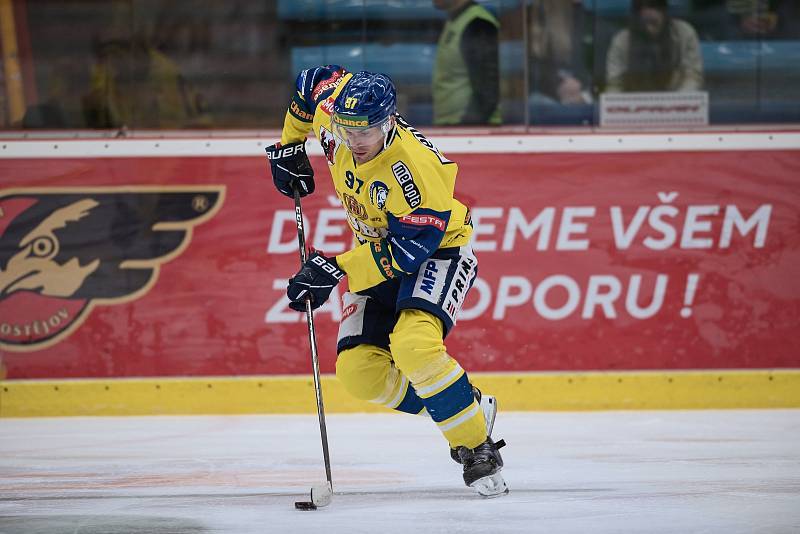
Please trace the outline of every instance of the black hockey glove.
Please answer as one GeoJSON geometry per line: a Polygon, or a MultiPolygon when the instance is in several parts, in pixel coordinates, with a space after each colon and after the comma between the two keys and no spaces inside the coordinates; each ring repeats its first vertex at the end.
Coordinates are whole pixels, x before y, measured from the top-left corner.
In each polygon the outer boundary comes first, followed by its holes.
{"type": "Polygon", "coordinates": [[[287,294],[290,301],[289,308],[298,311],[306,311],[305,298],[310,295],[312,310],[321,306],[329,297],[333,289],[344,277],[345,273],[340,270],[334,258],[328,258],[317,252],[313,252],[298,273],[288,281],[287,294]]]}
{"type": "Polygon", "coordinates": [[[275,186],[281,193],[289,197],[294,197],[293,188],[298,188],[299,196],[303,197],[314,192],[315,186],[313,177],[314,173],[305,150],[304,141],[285,145],[278,143],[265,148],[268,157],[275,186]]]}

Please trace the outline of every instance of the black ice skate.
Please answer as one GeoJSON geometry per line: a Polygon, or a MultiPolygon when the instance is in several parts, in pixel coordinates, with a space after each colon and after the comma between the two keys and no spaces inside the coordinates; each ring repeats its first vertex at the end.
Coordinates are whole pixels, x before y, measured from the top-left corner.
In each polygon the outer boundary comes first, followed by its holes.
{"type": "Polygon", "coordinates": [[[467,486],[475,488],[480,495],[486,497],[496,497],[509,493],[508,488],[500,472],[503,466],[503,461],[498,449],[506,445],[502,439],[495,443],[488,437],[487,440],[473,449],[462,446],[456,449],[460,460],[463,465],[463,475],[464,481],[467,486]]]}
{"type": "MultiPolygon", "coordinates": [[[[491,437],[492,432],[498,408],[497,402],[495,397],[491,395],[483,395],[477,387],[473,386],[472,388],[474,397],[483,413],[486,426],[486,431],[487,437],[491,437]]],[[[461,461],[456,449],[451,448],[450,451],[451,458],[460,465],[461,461]]]]}

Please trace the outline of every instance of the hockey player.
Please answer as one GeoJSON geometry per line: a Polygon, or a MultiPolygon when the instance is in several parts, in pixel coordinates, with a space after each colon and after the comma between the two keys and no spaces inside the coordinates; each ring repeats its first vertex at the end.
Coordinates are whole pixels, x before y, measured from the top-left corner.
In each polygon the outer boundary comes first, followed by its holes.
{"type": "Polygon", "coordinates": [[[310,129],[318,137],[329,166],[336,191],[358,244],[353,249],[331,258],[315,250],[287,286],[291,308],[304,312],[307,297],[314,309],[324,304],[335,286],[347,275],[349,290],[343,294],[343,316],[338,333],[336,375],[353,396],[406,413],[428,413],[450,444],[452,458],[463,465],[463,481],[484,496],[497,496],[508,492],[500,471],[504,463],[497,449],[505,444],[490,437],[497,406],[492,397],[473,388],[463,368],[447,351],[442,341],[452,328],[465,297],[477,274],[477,261],[469,245],[472,229],[468,208],[452,196],[458,166],[444,157],[432,143],[397,114],[395,86],[387,75],[366,72],[351,73],[336,64],[303,70],[298,76],[279,143],[267,148],[273,179],[278,191],[292,198],[296,188],[302,197],[314,191],[313,171],[305,151],[305,139],[310,129]]]}

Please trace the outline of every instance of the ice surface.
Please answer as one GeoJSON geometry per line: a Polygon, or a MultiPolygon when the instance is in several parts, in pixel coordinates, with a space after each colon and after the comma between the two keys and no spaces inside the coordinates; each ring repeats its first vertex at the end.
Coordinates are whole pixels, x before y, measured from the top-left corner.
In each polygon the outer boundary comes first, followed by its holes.
{"type": "Polygon", "coordinates": [[[296,511],[293,502],[308,499],[310,486],[325,482],[316,416],[217,416],[19,419],[0,420],[0,534],[104,533],[139,533],[143,534],[328,532],[367,533],[621,533],[800,533],[800,410],[543,413],[504,413],[501,409],[493,435],[509,442],[503,450],[510,495],[484,500],[462,485],[460,467],[449,458],[447,445],[429,419],[398,414],[327,416],[335,495],[330,506],[314,511],[296,511]]]}

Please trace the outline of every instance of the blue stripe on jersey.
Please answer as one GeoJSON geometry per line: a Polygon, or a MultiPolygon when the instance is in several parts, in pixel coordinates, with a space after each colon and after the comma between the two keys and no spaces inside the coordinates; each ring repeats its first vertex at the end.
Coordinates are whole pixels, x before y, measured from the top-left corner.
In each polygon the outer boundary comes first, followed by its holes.
{"type": "Polygon", "coordinates": [[[474,399],[471,385],[465,372],[458,380],[442,391],[424,400],[424,404],[432,419],[437,423],[452,417],[470,406],[474,399]]]}
{"type": "Polygon", "coordinates": [[[411,385],[408,383],[406,393],[402,401],[395,409],[395,410],[416,415],[420,413],[424,407],[422,402],[411,385]]]}
{"type": "Polygon", "coordinates": [[[312,68],[301,71],[296,80],[296,90],[302,98],[302,102],[306,107],[301,110],[313,114],[317,105],[323,100],[330,96],[340,80],[346,72],[340,65],[327,65],[312,68]]]}
{"type": "Polygon", "coordinates": [[[391,254],[396,263],[404,272],[409,273],[417,271],[420,267],[438,248],[444,236],[449,220],[450,212],[440,212],[425,208],[418,208],[409,214],[398,218],[390,213],[388,215],[388,241],[391,254]]]}

